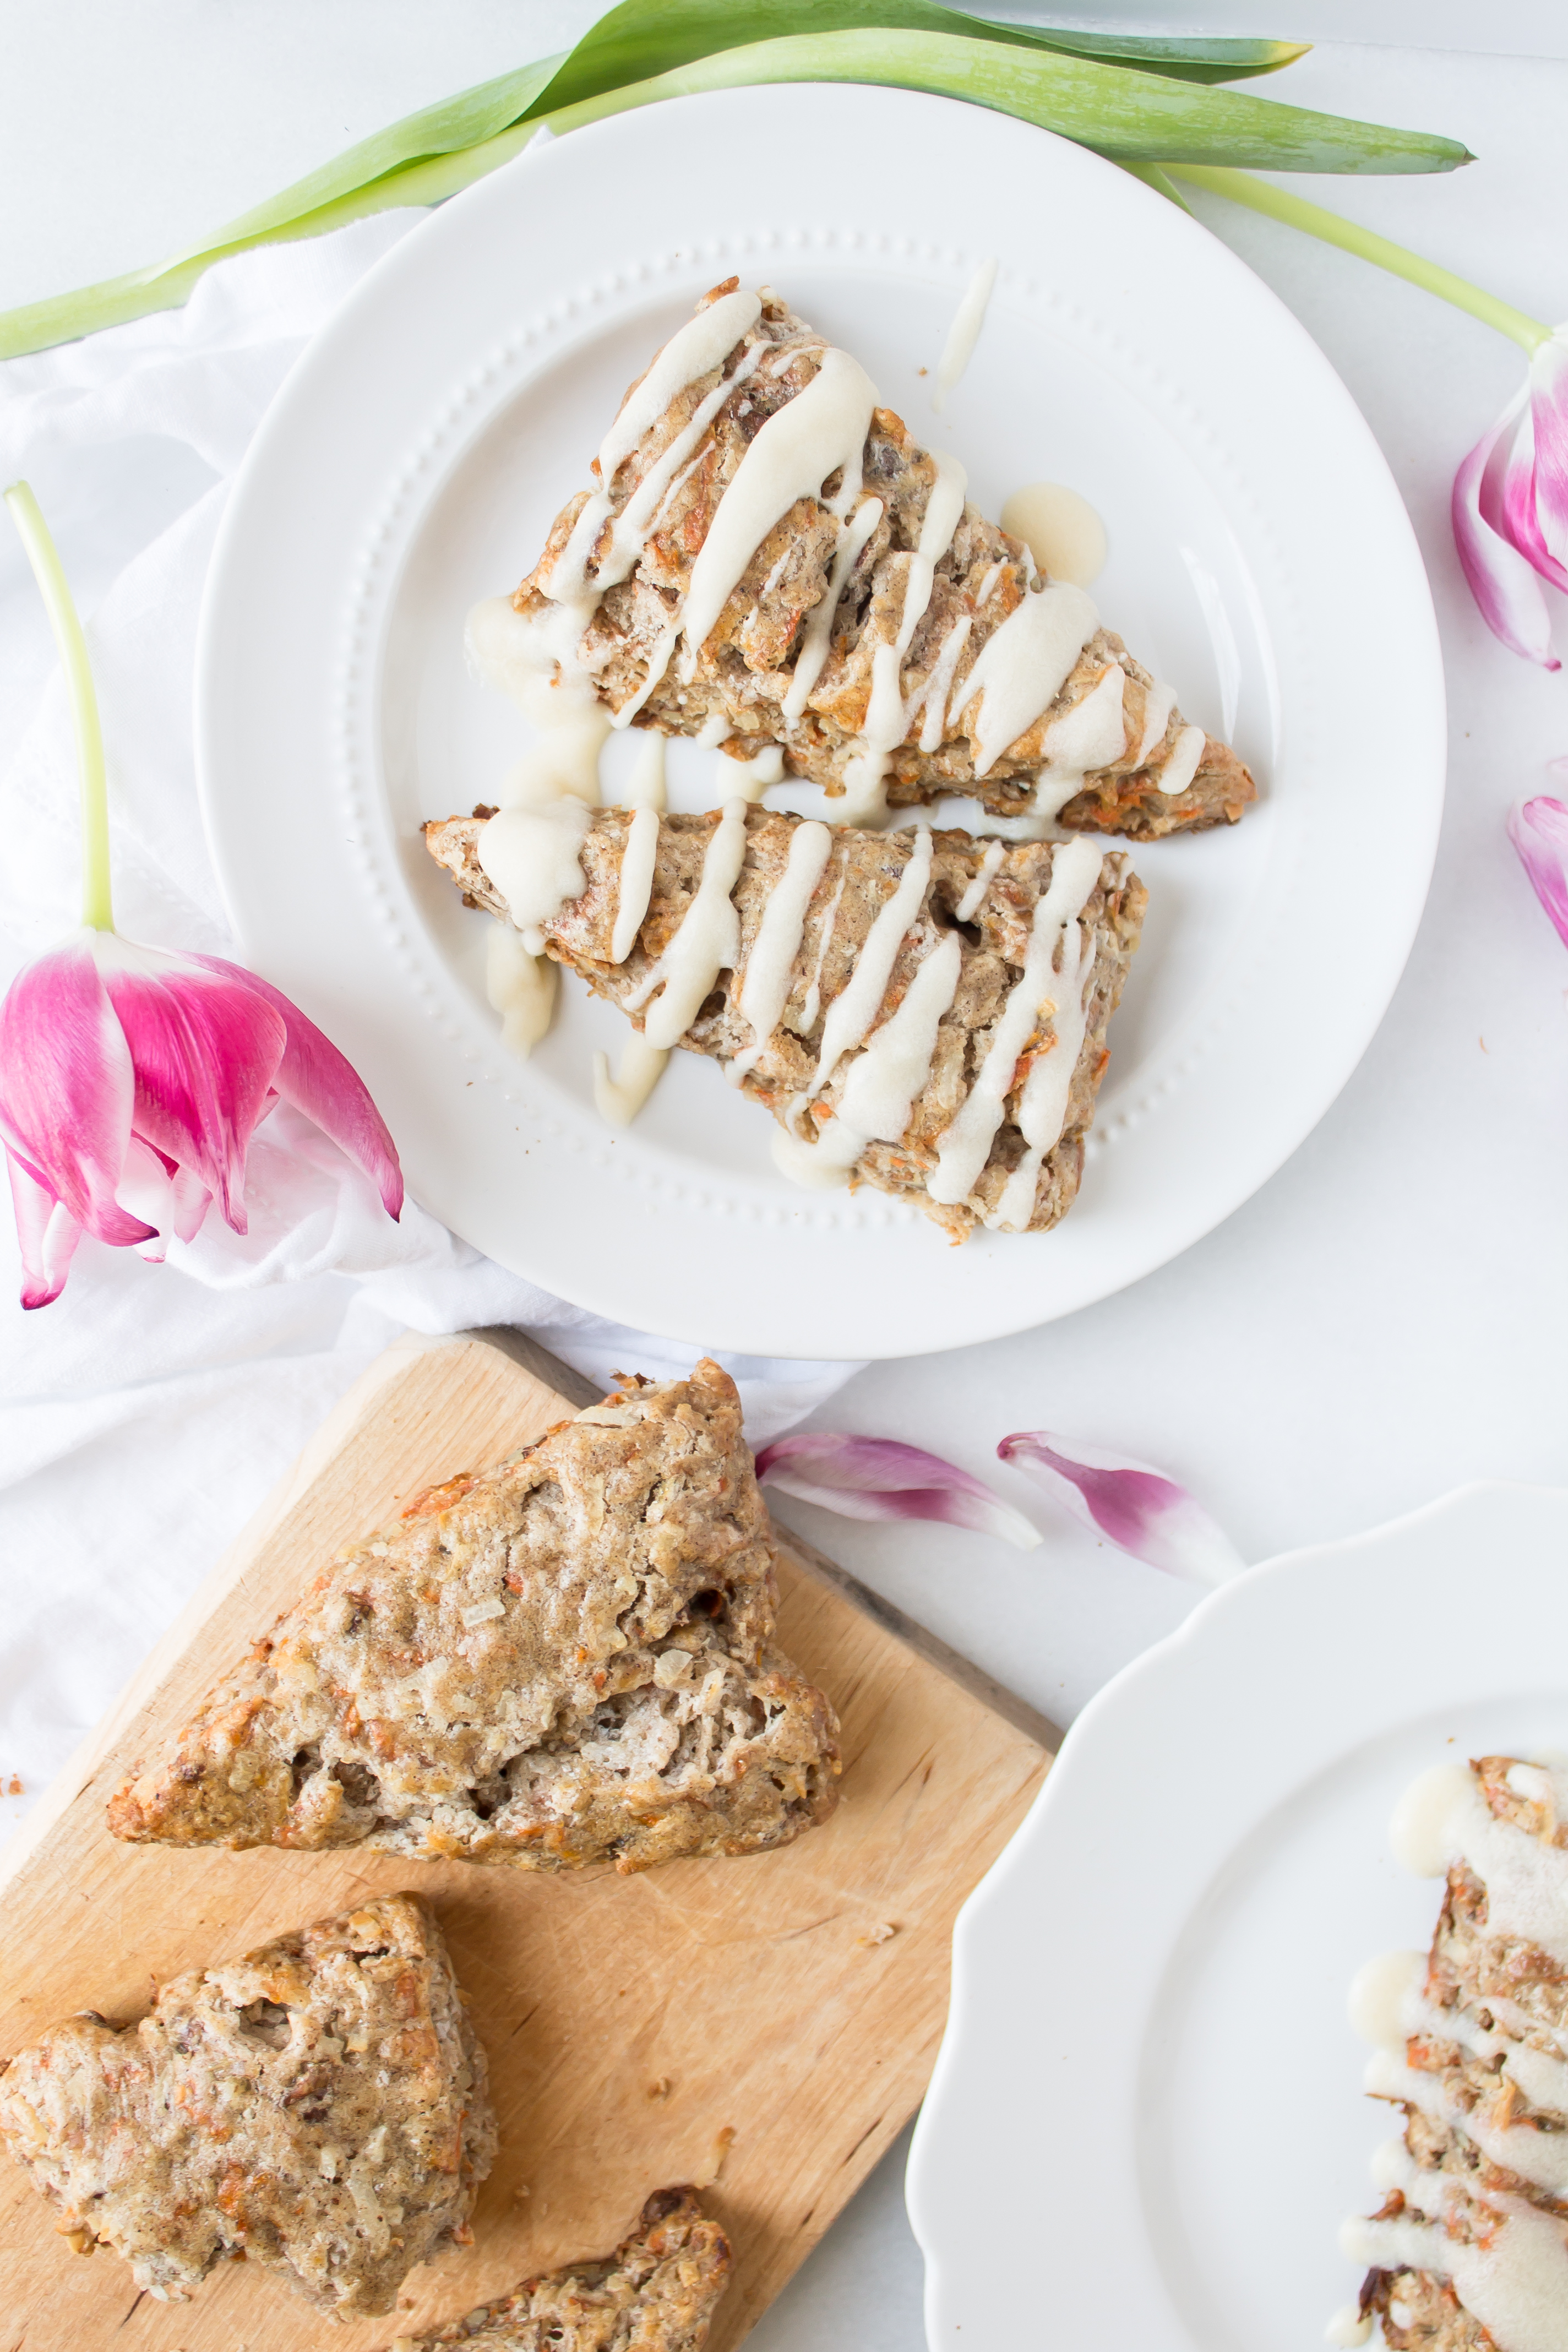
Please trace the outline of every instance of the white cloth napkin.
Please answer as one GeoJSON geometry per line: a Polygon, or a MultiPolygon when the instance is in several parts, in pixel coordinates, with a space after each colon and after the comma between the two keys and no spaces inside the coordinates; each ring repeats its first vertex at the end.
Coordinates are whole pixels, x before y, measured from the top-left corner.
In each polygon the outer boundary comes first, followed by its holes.
{"type": "MultiPolygon", "coordinates": [[[[24,1316],[10,1220],[0,1212],[0,1545],[6,1602],[0,1624],[0,1822],[25,1811],[345,1387],[402,1328],[432,1334],[499,1323],[522,1327],[596,1381],[622,1369],[660,1375],[688,1369],[700,1350],[605,1322],[489,1261],[411,1202],[394,1226],[366,1180],[306,1118],[279,1105],[258,1131],[249,1160],[247,1237],[232,1235],[214,1211],[192,1244],[173,1244],[163,1268],[85,1240],[59,1301],[24,1316]]],[[[197,811],[191,726],[194,647],[205,567],[232,478],[262,413],[305,342],[368,267],[424,216],[407,210],[363,222],[321,240],[248,253],[209,273],[187,307],[0,367],[0,484],[29,478],[51,523],[82,612],[98,685],[110,770],[117,922],[127,935],[156,944],[233,952],[197,811]]],[[[65,698],[46,622],[18,541],[0,521],[0,982],[78,922],[79,841],[74,760],[65,698]]],[[[740,1384],[753,1444],[809,1412],[857,1367],[721,1356],[740,1384]]]]}

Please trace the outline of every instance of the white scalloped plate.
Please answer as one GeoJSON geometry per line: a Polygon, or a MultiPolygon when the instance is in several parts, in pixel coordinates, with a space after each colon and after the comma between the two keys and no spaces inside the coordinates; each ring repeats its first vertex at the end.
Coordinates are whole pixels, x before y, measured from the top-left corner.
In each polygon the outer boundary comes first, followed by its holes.
{"type": "MultiPolygon", "coordinates": [[[[416,1196],[473,1244],[551,1288],[630,1324],[756,1353],[872,1357],[946,1348],[1034,1325],[1104,1296],[1170,1259],[1249,1196],[1312,1128],[1363,1053],[1401,970],[1425,897],[1440,808],[1445,719],[1435,622],[1414,538],[1381,454],[1340,383],[1294,319],[1224,247],[1147,188],[1083,150],[988,111],[903,91],[821,87],[686,98],[584,130],[524,157],[439,210],[380,261],[305,354],[267,417],[235,488],[211,572],[198,667],[197,740],[205,812],[242,954],[301,1003],[353,1057],[390,1122],[416,1196]],[[874,1194],[802,1194],[772,1170],[767,1117],[727,1087],[717,1066],[680,1054],[633,1130],[605,1129],[592,1108],[590,1050],[625,1036],[621,1017],[568,980],[563,1017],[530,1063],[509,1057],[482,991],[483,930],[421,848],[418,824],[491,798],[525,723],[466,677],[460,646],[467,606],[521,576],[628,383],[702,290],[730,273],[769,283],[868,366],[886,401],[963,459],[986,511],[1028,479],[1068,480],[1106,517],[1113,552],[1095,593],[1108,622],[1256,767],[1264,798],[1239,828],[1139,853],[1152,897],[1078,1207],[1049,1236],[982,1236],[955,1251],[915,1212],[874,1194]],[[940,425],[928,401],[951,314],[980,261],[1001,266],[974,360],[940,425]]],[[[675,805],[709,805],[720,755],[673,746],[675,805]]],[[[634,744],[615,740],[606,782],[634,744]]]]}
{"type": "Polygon", "coordinates": [[[1348,1986],[1362,1963],[1384,1950],[1427,1947],[1439,1890],[1402,1874],[1389,1854],[1388,1824],[1399,1795],[1420,1771],[1454,1755],[1568,1749],[1568,1491],[1489,1483],[1469,1487],[1360,1538],[1282,1556],[1209,1596],[1180,1630],[1113,1678],[1079,1717],[1022,1830],[959,1915],[951,2020],[910,2156],[908,2204],[927,2261],[927,2332],[931,2352],[1037,2345],[1117,2352],[1320,2352],[1330,2315],[1354,2299],[1362,2279],[1337,2249],[1342,2220],[1376,2208],[1369,2158],[1395,2126],[1361,2091],[1366,2055],[1345,2015],[1348,1986]]]}

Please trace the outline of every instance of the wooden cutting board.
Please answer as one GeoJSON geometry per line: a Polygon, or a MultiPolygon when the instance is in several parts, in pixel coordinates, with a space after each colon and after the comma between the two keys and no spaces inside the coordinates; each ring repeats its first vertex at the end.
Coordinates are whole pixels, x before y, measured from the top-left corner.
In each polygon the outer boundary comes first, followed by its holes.
{"type": "Polygon", "coordinates": [[[704,2183],[734,2242],[735,2275],[709,2341],[723,2352],[745,2335],[910,2117],[928,2082],[948,2008],[951,1931],[957,1909],[1018,1824],[1049,1763],[1052,1727],[790,1535],[781,1563],[781,1645],[833,1698],[843,1726],[842,1803],[831,1822],[777,1853],[739,1860],[681,1861],[626,1879],[609,1870],[557,1876],[364,1853],[194,1851],[119,1845],[104,1830],[104,1799],[135,1759],[184,1722],[208,1681],[267,1627],[336,1548],[367,1534],[426,1486],[500,1459],[588,1400],[587,1385],[509,1333],[398,1342],[365,1373],[186,1609],[0,1864],[5,1935],[0,2053],[12,2053],[58,2018],[90,2007],[121,2022],[142,2011],[154,1980],[232,1954],[374,1894],[414,1885],[435,1902],[489,2054],[502,2149],[475,2213],[475,2246],[413,2273],[395,2318],[342,2326],[319,2315],[261,2269],[226,2263],[182,2306],[142,2296],[116,2255],[74,2256],[20,2167],[0,2155],[0,2347],[10,2352],[364,2352],[462,2314],[531,2273],[613,2246],[653,2189],[679,2181],[704,2183]]]}

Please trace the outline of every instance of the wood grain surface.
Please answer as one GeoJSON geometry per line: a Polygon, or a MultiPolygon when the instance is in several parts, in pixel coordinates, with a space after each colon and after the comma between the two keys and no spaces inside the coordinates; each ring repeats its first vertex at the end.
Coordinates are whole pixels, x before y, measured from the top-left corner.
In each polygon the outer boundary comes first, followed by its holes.
{"type": "Polygon", "coordinates": [[[889,2145],[921,2099],[944,2025],[955,1911],[1020,1822],[1049,1763],[1049,1727],[783,1531],[781,1644],[831,1695],[844,1727],[844,1796],[833,1822],[778,1853],[738,1860],[679,1861],[626,1879],[608,1870],[556,1876],[366,1853],[191,1851],[117,1844],[104,1829],[104,1799],[138,1756],[181,1725],[209,1680],[242,1652],[338,1547],[369,1533],[427,1485],[503,1458],[584,1401],[577,1380],[552,1367],[553,1386],[494,1334],[398,1342],[363,1375],[172,1629],[0,1864],[5,1954],[0,1979],[0,2053],[12,2053],[58,2018],[88,2006],[120,2022],[142,2013],[154,1983],[376,1894],[410,1885],[435,1902],[488,2053],[503,2144],[474,2218],[475,2245],[413,2273],[395,2317],[344,2326],[312,2313],[273,2273],[224,2264],[185,2305],[143,2296],[116,2255],[74,2256],[20,2167],[0,2155],[0,2352],[365,2352],[464,2313],[533,2272],[612,2246],[653,2189],[681,2180],[705,2185],[735,2247],[735,2276],[709,2341],[720,2352],[742,2338],[889,2145]]]}

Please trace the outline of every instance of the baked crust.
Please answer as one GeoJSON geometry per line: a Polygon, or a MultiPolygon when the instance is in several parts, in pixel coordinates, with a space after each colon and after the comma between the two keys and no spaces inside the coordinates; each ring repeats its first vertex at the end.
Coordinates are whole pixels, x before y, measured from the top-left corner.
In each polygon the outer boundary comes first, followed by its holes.
{"type": "MultiPolygon", "coordinates": [[[[933,833],[931,879],[899,950],[881,1004],[884,1019],[898,1006],[917,970],[944,935],[961,939],[962,975],[903,1137],[870,1143],[855,1165],[855,1178],[917,1205],[956,1241],[963,1241],[997,1206],[1027,1147],[1016,1118],[1030,1066],[1056,1045],[1055,1021],[1044,1012],[1015,1066],[1005,1115],[978,1180],[965,1202],[938,1203],[927,1190],[941,1137],[952,1123],[982,1064],[1007,992],[1021,974],[1035,908],[1048,887],[1058,847],[1047,843],[988,844],[956,831],[933,833]],[[990,851],[1000,859],[963,925],[956,911],[979,879],[990,851]]],[[[831,855],[813,894],[783,1014],[740,1085],[791,1130],[792,1106],[810,1080],[830,1008],[855,973],[871,928],[914,853],[913,835],[834,827],[831,855]]],[[[630,955],[619,965],[609,961],[630,813],[610,808],[595,812],[580,854],[587,888],[542,926],[546,951],[578,972],[596,992],[626,1010],[691,904],[718,814],[662,817],[648,910],[630,955]]],[[[1084,992],[1087,1014],[1059,1139],[1040,1163],[1025,1231],[1044,1232],[1062,1218],[1077,1194],[1096,1096],[1110,1055],[1105,1039],[1140,934],[1146,894],[1121,854],[1108,852],[1080,919],[1095,958],[1084,992]]],[[[740,919],[740,952],[679,1043],[686,1049],[731,1062],[754,1041],[739,1003],[764,911],[784,869],[800,817],[754,807],[747,810],[745,859],[731,898],[740,919]]],[[[469,902],[504,918],[507,904],[479,864],[475,847],[485,820],[472,816],[426,825],[426,848],[450,872],[469,902]]],[[[820,1124],[840,1106],[858,1056],[847,1055],[812,1114],[820,1124]]]]}
{"type": "Polygon", "coordinates": [[[427,2336],[398,2337],[388,2352],[446,2352],[446,2347],[463,2347],[468,2352],[701,2352],[713,2312],[728,2283],[731,2252],[721,2226],[703,2214],[696,2192],[685,2187],[659,2190],[647,2201],[637,2229],[606,2258],[575,2263],[521,2283],[514,2291],[427,2336]]]}
{"type": "Polygon", "coordinates": [[[275,2271],[318,2309],[344,2316],[388,2312],[407,2273],[450,2243],[466,2244],[477,2186],[489,2171],[497,2146],[484,2061],[435,1917],[416,1895],[386,1896],[161,1987],[145,2019],[118,2031],[93,2014],[68,2019],[6,2063],[0,2078],[0,2134],[59,2216],[58,2226],[79,2252],[102,2242],[129,2261],[139,2287],[163,2300],[184,2300],[221,2260],[243,2258],[275,2271]]]}
{"type": "Polygon", "coordinates": [[[833,1811],[839,1763],[833,1708],[774,1647],[774,1548],[730,1376],[706,1360],[686,1380],[652,1385],[636,1380],[502,1465],[421,1495],[394,1525],[341,1555],[237,1672],[217,1685],[171,1749],[122,1784],[108,1806],[110,1831],[131,1842],[311,1848],[359,1845],[403,1854],[555,1870],[610,1860],[626,1872],[681,1854],[749,1853],[784,1843],[833,1811]]]}
{"type": "MultiPolygon", "coordinates": [[[[869,709],[876,649],[899,636],[907,581],[939,468],[896,413],[878,406],[864,449],[863,484],[885,511],[846,579],[835,607],[829,656],[797,719],[783,710],[807,617],[827,594],[838,531],[822,499],[801,498],[763,539],[699,651],[689,678],[673,663],[637,712],[635,723],[692,737],[721,721],[731,730],[731,755],[749,759],[769,743],[781,744],[787,771],[840,794],[869,709]]],[[[984,646],[1028,595],[1036,567],[1024,546],[966,503],[950,547],[937,563],[930,603],[899,667],[907,736],[890,756],[885,788],[892,806],[928,803],[947,793],[973,794],[993,814],[1017,815],[1031,807],[1047,732],[1119,666],[1122,672],[1123,753],[1088,776],[1058,817],[1064,827],[1146,838],[1237,821],[1257,793],[1249,772],[1227,745],[1207,737],[1190,782],[1167,796],[1160,783],[1188,723],[1173,707],[1157,739],[1140,760],[1154,681],[1110,630],[1098,630],[1047,711],[980,777],[959,696],[984,646]],[[926,708],[943,701],[949,719],[927,751],[926,708]]],[[[811,383],[828,347],[783,301],[764,292],[761,318],[718,366],[681,390],[619,467],[610,486],[613,511],[585,567],[591,587],[616,517],[724,379],[735,380],[658,514],[630,576],[606,588],[577,646],[577,656],[603,700],[617,713],[642,693],[652,655],[681,605],[721,498],[761,426],[811,383]],[[761,364],[744,364],[759,346],[767,355],[761,364]]],[[[588,499],[585,490],[568,502],[511,601],[524,618],[547,621],[561,611],[550,594],[552,571],[588,499]]],[[[710,290],[699,310],[739,286],[733,278],[710,290]]]]}

